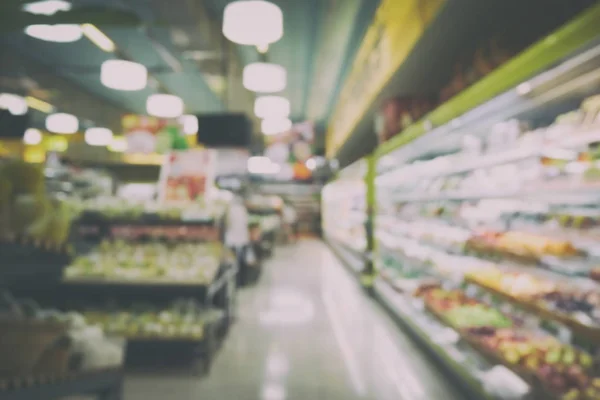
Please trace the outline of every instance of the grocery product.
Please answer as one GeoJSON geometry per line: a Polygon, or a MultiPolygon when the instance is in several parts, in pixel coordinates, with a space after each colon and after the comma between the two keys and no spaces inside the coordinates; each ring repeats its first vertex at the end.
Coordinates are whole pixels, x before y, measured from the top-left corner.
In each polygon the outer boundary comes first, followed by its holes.
{"type": "Polygon", "coordinates": [[[220,243],[188,243],[172,244],[160,242],[140,243],[130,243],[119,240],[104,240],[97,249],[88,254],[76,258],[71,265],[66,268],[64,277],[68,280],[81,278],[94,279],[109,279],[139,281],[160,281],[189,282],[199,284],[206,284],[213,281],[220,267],[223,248],[220,243]]]}

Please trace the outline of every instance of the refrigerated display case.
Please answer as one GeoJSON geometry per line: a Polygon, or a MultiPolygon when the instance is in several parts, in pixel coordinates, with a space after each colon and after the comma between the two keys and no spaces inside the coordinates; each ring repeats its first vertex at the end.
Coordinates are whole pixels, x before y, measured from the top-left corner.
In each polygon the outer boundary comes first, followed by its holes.
{"type": "Polygon", "coordinates": [[[375,262],[377,272],[374,287],[377,298],[475,398],[600,399],[600,378],[597,372],[597,358],[600,353],[600,287],[598,278],[600,195],[598,146],[600,142],[600,40],[593,40],[556,65],[465,113],[454,116],[449,122],[424,133],[421,137],[393,151],[379,151],[376,169],[375,262]]]}
{"type": "Polygon", "coordinates": [[[364,266],[364,255],[367,250],[367,237],[365,224],[367,218],[366,195],[367,187],[365,182],[367,163],[364,159],[358,161],[341,171],[336,179],[325,186],[322,192],[322,227],[324,236],[330,245],[353,271],[361,272],[364,266]]]}

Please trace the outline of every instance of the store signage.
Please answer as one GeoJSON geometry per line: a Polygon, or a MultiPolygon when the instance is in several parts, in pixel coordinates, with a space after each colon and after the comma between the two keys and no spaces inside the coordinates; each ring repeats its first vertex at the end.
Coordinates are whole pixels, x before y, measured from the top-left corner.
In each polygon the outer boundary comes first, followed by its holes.
{"type": "Polygon", "coordinates": [[[162,119],[154,117],[142,115],[128,114],[123,117],[122,124],[127,144],[127,152],[146,154],[159,153],[163,154],[175,149],[180,150],[187,149],[188,145],[181,122],[175,119],[162,119]]]}
{"type": "Polygon", "coordinates": [[[208,190],[214,187],[216,162],[217,162],[217,155],[214,150],[198,149],[178,151],[171,152],[166,158],[160,173],[158,192],[159,201],[180,203],[201,200],[208,190]]]}
{"type": "Polygon", "coordinates": [[[333,157],[363,117],[369,107],[406,58],[442,5],[445,0],[383,0],[377,11],[374,19],[366,34],[348,77],[344,84],[327,133],[327,157],[333,157]]]}
{"type": "Polygon", "coordinates": [[[264,155],[280,167],[279,172],[270,177],[276,180],[309,180],[312,176],[312,172],[307,166],[307,161],[313,157],[314,153],[314,126],[312,122],[305,122],[303,123],[295,124],[290,131],[275,135],[266,137],[266,147],[264,155]]]}

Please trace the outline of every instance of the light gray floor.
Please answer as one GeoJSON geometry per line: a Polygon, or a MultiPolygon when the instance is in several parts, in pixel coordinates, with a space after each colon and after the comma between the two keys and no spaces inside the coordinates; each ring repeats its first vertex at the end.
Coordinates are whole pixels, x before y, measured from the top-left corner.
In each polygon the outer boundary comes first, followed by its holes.
{"type": "Polygon", "coordinates": [[[380,307],[363,294],[355,280],[322,242],[315,240],[303,240],[297,244],[276,249],[275,257],[266,263],[264,273],[258,286],[241,290],[238,300],[238,320],[217,356],[209,377],[200,378],[185,376],[129,376],[125,385],[125,400],[218,400],[313,400],[317,399],[448,400],[461,399],[454,389],[431,365],[413,344],[392,322],[380,307]]]}

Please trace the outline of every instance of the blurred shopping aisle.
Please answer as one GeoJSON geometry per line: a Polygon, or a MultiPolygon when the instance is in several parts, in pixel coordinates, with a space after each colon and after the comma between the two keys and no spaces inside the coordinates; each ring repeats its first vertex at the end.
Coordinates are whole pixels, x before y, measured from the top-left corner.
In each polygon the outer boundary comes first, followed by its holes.
{"type": "Polygon", "coordinates": [[[125,386],[125,400],[204,399],[276,400],[291,399],[339,399],[450,400],[462,398],[451,385],[437,372],[408,338],[401,333],[380,307],[363,294],[356,282],[325,245],[317,240],[305,239],[297,244],[277,249],[275,257],[267,263],[261,281],[254,287],[242,290],[238,298],[238,320],[217,357],[209,376],[203,378],[173,375],[145,375],[128,376],[125,386]]]}

